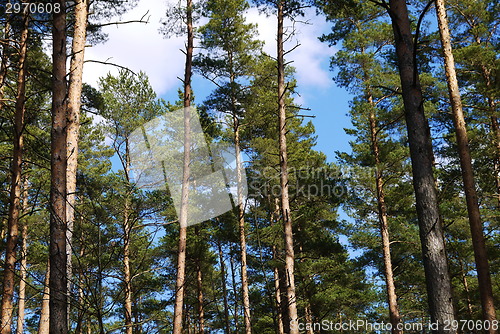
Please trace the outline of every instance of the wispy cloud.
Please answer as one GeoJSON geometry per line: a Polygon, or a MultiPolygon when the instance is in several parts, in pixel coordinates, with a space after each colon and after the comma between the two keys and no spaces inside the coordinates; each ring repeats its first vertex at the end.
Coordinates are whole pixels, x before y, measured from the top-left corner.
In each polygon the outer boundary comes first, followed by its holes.
{"type": "MultiPolygon", "coordinates": [[[[129,68],[135,72],[141,70],[146,72],[155,91],[161,95],[179,86],[179,79],[183,74],[184,54],[179,50],[184,48],[184,38],[180,37],[165,38],[159,33],[160,21],[164,15],[168,2],[155,0],[140,0],[138,6],[122,16],[121,21],[137,20],[149,11],[149,22],[107,26],[103,30],[110,36],[106,43],[92,46],[86,49],[86,60],[108,61],[129,68]]],[[[310,24],[295,23],[296,36],[288,41],[286,48],[290,49],[300,41],[301,45],[288,55],[287,59],[296,69],[296,76],[300,87],[309,87],[326,88],[332,84],[328,70],[328,60],[334,51],[317,39],[325,30],[327,24],[323,18],[316,16],[312,9],[306,13],[310,24]]],[[[259,13],[256,8],[251,8],[246,16],[248,21],[258,25],[259,38],[265,42],[264,51],[274,57],[276,53],[276,18],[259,13]]],[[[117,73],[118,69],[112,66],[86,62],[84,73],[84,81],[95,86],[99,77],[109,72],[117,73]]],[[[292,24],[288,21],[287,26],[291,29],[292,24]]]]}

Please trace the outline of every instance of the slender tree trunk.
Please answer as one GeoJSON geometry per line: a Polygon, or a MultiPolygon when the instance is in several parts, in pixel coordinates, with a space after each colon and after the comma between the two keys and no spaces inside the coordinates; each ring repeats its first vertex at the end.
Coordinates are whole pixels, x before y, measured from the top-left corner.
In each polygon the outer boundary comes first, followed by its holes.
{"type": "Polygon", "coordinates": [[[298,334],[298,320],[296,298],[294,275],[294,258],[293,239],[292,220],[289,203],[287,157],[287,144],[286,135],[287,131],[286,124],[286,108],[285,97],[286,93],[285,86],[285,74],[284,51],[283,47],[284,41],[284,2],[281,0],[278,3],[277,53],[278,81],[279,134],[280,170],[281,202],[281,210],[284,228],[285,250],[285,272],[287,283],[287,297],[286,302],[288,306],[288,313],[289,319],[285,320],[290,323],[290,334],[298,334]]]}
{"type": "Polygon", "coordinates": [[[197,268],[197,288],[198,310],[198,321],[199,325],[198,332],[202,334],[205,332],[205,325],[204,306],[203,285],[203,276],[201,268],[201,265],[198,259],[197,268]]]}
{"type": "MultiPolygon", "coordinates": [[[[277,308],[277,333],[280,334],[285,334],[284,330],[282,312],[282,305],[280,287],[280,283],[279,270],[277,266],[274,266],[273,270],[274,278],[274,286],[275,292],[274,290],[276,304],[277,308]]],[[[277,250],[275,244],[274,246],[273,244],[272,249],[273,260],[276,261],[277,256],[276,255],[277,250]]]]}
{"type": "Polygon", "coordinates": [[[42,299],[42,303],[40,315],[38,331],[37,334],[49,334],[50,303],[50,289],[49,285],[50,279],[50,259],[47,263],[47,268],[46,275],[44,281],[44,287],[42,299]]]}
{"type": "Polygon", "coordinates": [[[11,183],[9,207],[7,236],[2,293],[0,334],[11,334],[13,304],[13,298],[15,286],[15,277],[16,251],[18,239],[19,221],[21,206],[22,164],[24,144],[23,132],[24,128],[25,104],[25,86],[28,31],[29,16],[26,12],[23,17],[23,29],[21,33],[19,57],[19,68],[17,82],[17,86],[13,134],[13,157],[11,175],[11,183]]]}
{"type": "Polygon", "coordinates": [[[52,114],[51,147],[51,187],[50,198],[51,208],[50,233],[50,332],[54,334],[64,334],[68,333],[67,318],[67,284],[66,267],[67,263],[66,248],[66,172],[67,167],[66,154],[66,103],[67,93],[66,70],[66,12],[65,1],[58,0],[61,9],[59,13],[53,13],[53,68],[52,73],[53,79],[52,114]]]}
{"type": "Polygon", "coordinates": [[[234,257],[233,256],[234,252],[232,251],[231,250],[230,259],[230,263],[232,282],[233,293],[235,298],[234,301],[234,319],[235,329],[234,333],[239,333],[239,305],[237,295],[238,297],[238,292],[236,280],[236,273],[234,257]]]}
{"type": "Polygon", "coordinates": [[[307,334],[314,334],[314,332],[312,326],[313,322],[313,318],[310,304],[307,301],[307,303],[305,306],[305,323],[307,324],[311,324],[311,326],[307,326],[306,331],[307,334]]]}
{"type": "MultiPolygon", "coordinates": [[[[70,71],[68,87],[67,122],[67,177],[67,204],[66,209],[67,231],[67,244],[66,244],[68,292],[71,292],[72,264],[72,238],[74,226],[75,212],[75,202],[77,167],[78,146],[80,123],[80,112],[84,55],[86,39],[86,32],[88,12],[88,0],[77,0],[75,7],[75,20],[72,47],[72,56],[70,64],[70,71]]],[[[68,325],[70,328],[70,320],[71,300],[68,300],[68,325]]]]}
{"type": "MultiPolygon", "coordinates": [[[[85,314],[86,307],[84,298],[84,294],[83,287],[85,283],[84,280],[84,274],[86,271],[86,267],[80,266],[80,273],[78,291],[78,298],[77,305],[79,305],[76,325],[75,334],[83,334],[83,322],[85,314]]],[[[82,258],[85,256],[85,247],[81,247],[79,253],[79,257],[82,258]]],[[[84,245],[85,243],[85,234],[82,233],[81,240],[81,244],[84,245]]]]}
{"type": "MultiPolygon", "coordinates": [[[[20,273],[18,304],[18,316],[17,321],[16,334],[24,334],[25,312],[26,284],[27,272],[27,237],[28,239],[27,230],[27,222],[25,220],[21,227],[21,248],[20,273]]],[[[23,212],[27,212],[28,206],[28,183],[26,178],[23,183],[23,212]]]]}
{"type": "Polygon", "coordinates": [[[124,235],[123,258],[124,284],[124,288],[125,296],[124,303],[125,329],[126,334],[133,334],[132,307],[132,288],[131,281],[130,258],[130,243],[131,233],[130,210],[129,197],[127,193],[127,198],[125,199],[124,216],[124,221],[123,225],[124,235]]]}
{"type": "MultiPolygon", "coordinates": [[[[488,258],[479,207],[473,171],[467,132],[456,74],[454,58],[452,52],[451,40],[444,0],[436,0],[435,3],[442,46],[445,64],[445,70],[450,98],[457,142],[465,194],[475,260],[483,315],[483,320],[492,323],[496,318],[488,258]]],[[[490,327],[489,334],[498,332],[490,327]]]]}
{"type": "Polygon", "coordinates": [[[4,104],[3,100],[4,94],[4,87],[7,76],[8,71],[10,47],[10,14],[6,14],[4,29],[4,38],[7,42],[2,45],[2,54],[0,58],[0,110],[3,109],[4,104]]]}
{"type": "Polygon", "coordinates": [[[179,217],[179,235],[178,252],[177,269],[176,290],[174,312],[174,320],[173,333],[178,334],[182,333],[184,294],[185,285],[186,246],[188,215],[189,191],[190,165],[191,135],[191,127],[190,123],[191,113],[191,86],[193,47],[194,40],[192,10],[193,12],[192,0],[187,0],[186,8],[187,40],[185,69],[184,82],[184,146],[183,169],[183,175],[181,195],[181,205],[179,217]]]}
{"type": "Polygon", "coordinates": [[[432,164],[433,158],[432,146],[429,127],[424,113],[422,93],[417,70],[414,60],[414,47],[407,7],[405,0],[390,0],[389,4],[396,45],[396,52],[401,81],[411,160],[412,162],[413,182],[416,198],[416,207],[418,218],[426,281],[431,320],[439,323],[439,329],[434,332],[452,334],[457,332],[453,330],[445,331],[444,324],[454,321],[454,311],[450,278],[445,248],[444,235],[439,209],[432,164]]]}
{"type": "Polygon", "coordinates": [[[229,310],[227,294],[226,279],[226,273],[223,253],[222,246],[220,241],[218,241],[217,244],[218,245],[219,259],[221,269],[222,285],[223,298],[224,308],[225,333],[225,334],[229,334],[230,332],[229,310]]]}
{"type": "MultiPolygon", "coordinates": [[[[500,128],[497,116],[492,115],[490,118],[491,120],[491,130],[494,134],[496,150],[496,154],[495,158],[494,167],[496,186],[496,193],[499,210],[500,208],[500,128]]],[[[488,99],[490,100],[490,108],[494,113],[495,107],[492,99],[488,99]]]]}
{"type": "Polygon", "coordinates": [[[379,228],[381,233],[383,254],[384,266],[384,274],[386,282],[386,288],[388,299],[390,321],[392,326],[391,332],[394,334],[399,334],[403,332],[397,328],[400,323],[400,317],[394,280],[390,244],[390,239],[388,227],[387,207],[385,201],[385,193],[383,187],[384,183],[382,173],[380,169],[381,164],[379,147],[377,135],[377,130],[375,108],[372,95],[369,92],[368,97],[368,101],[370,105],[370,112],[369,116],[372,150],[374,155],[376,168],[376,188],[379,222],[379,228]]]}
{"type": "Polygon", "coordinates": [[[239,121],[235,113],[233,113],[233,119],[235,142],[236,165],[237,175],[237,188],[238,202],[237,207],[238,211],[239,231],[241,254],[241,279],[242,283],[243,305],[245,328],[245,334],[252,334],[251,323],[251,316],[249,295],[249,291],[247,269],[247,260],[245,222],[244,213],[244,199],[242,185],[242,170],[243,168],[240,153],[240,144],[239,121]]]}

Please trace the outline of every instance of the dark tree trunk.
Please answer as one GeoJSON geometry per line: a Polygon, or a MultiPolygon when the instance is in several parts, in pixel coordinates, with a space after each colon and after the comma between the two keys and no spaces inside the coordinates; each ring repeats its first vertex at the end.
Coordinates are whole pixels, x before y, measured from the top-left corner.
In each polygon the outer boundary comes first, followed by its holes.
{"type": "Polygon", "coordinates": [[[53,13],[53,28],[52,32],[53,40],[53,68],[52,72],[53,80],[52,113],[51,148],[51,187],[50,198],[51,208],[50,231],[50,322],[50,334],[64,334],[68,333],[67,318],[67,279],[66,268],[67,264],[66,247],[66,171],[67,167],[66,154],[66,103],[67,93],[66,70],[66,12],[65,1],[58,0],[61,9],[59,13],[53,13]]]}
{"type": "Polygon", "coordinates": [[[407,7],[405,0],[390,0],[389,6],[395,39],[397,59],[401,81],[412,168],[417,211],[422,249],[430,313],[432,322],[439,322],[439,329],[434,332],[451,334],[457,331],[444,331],[444,325],[451,322],[455,319],[450,278],[445,248],[444,235],[439,209],[435,181],[433,175],[433,153],[429,126],[424,113],[422,93],[417,70],[414,60],[414,47],[407,7]]]}

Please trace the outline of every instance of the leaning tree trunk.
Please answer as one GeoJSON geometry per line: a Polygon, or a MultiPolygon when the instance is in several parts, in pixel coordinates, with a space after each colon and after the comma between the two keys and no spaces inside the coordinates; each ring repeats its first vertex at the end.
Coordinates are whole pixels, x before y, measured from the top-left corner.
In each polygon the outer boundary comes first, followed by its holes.
{"type": "Polygon", "coordinates": [[[384,266],[384,275],[386,283],[386,287],[389,309],[389,316],[392,327],[391,332],[394,334],[399,334],[403,332],[399,329],[400,319],[401,321],[397,300],[392,263],[390,244],[390,239],[388,225],[387,208],[385,200],[385,194],[383,186],[384,182],[380,166],[381,166],[379,145],[377,135],[377,131],[375,111],[375,107],[371,93],[368,93],[368,100],[370,107],[369,120],[372,151],[375,159],[376,171],[376,192],[378,209],[379,223],[379,227],[381,235],[382,243],[384,266]]]}
{"type": "Polygon", "coordinates": [[[59,13],[53,13],[53,27],[52,31],[53,41],[53,67],[52,74],[53,80],[52,103],[51,157],[51,182],[50,203],[51,207],[50,228],[50,263],[51,267],[50,274],[50,333],[64,334],[68,332],[67,315],[67,282],[66,267],[67,263],[66,248],[66,173],[67,166],[66,155],[66,103],[67,93],[66,70],[66,14],[65,1],[59,0],[57,2],[61,9],[59,13]]]}
{"type": "MultiPolygon", "coordinates": [[[[88,11],[88,0],[78,0],[75,6],[75,20],[72,47],[72,56],[70,64],[70,71],[68,89],[67,120],[67,129],[66,127],[67,139],[67,197],[66,215],[67,225],[67,243],[66,247],[67,261],[67,267],[68,291],[71,292],[72,262],[72,241],[75,213],[75,202],[76,182],[77,168],[78,146],[80,123],[80,112],[84,56],[88,11]]],[[[69,325],[69,319],[71,300],[68,303],[68,327],[69,325]]]]}
{"type": "Polygon", "coordinates": [[[444,324],[451,323],[454,319],[451,284],[445,248],[444,235],[438,204],[437,191],[433,174],[433,156],[429,125],[424,113],[422,93],[417,70],[414,60],[414,47],[407,7],[405,0],[390,0],[389,4],[395,40],[396,52],[401,82],[411,160],[412,164],[413,182],[416,199],[416,204],[422,248],[428,298],[431,320],[439,323],[439,328],[436,333],[454,334],[455,330],[445,331],[444,324]]]}
{"type": "Polygon", "coordinates": [[[13,306],[13,298],[15,286],[15,277],[16,251],[18,239],[19,221],[21,206],[22,165],[24,142],[23,134],[25,111],[26,65],[29,16],[26,12],[23,17],[23,27],[20,38],[19,63],[13,132],[13,155],[10,196],[8,218],[8,226],[4,270],[0,321],[0,333],[5,334],[10,334],[11,330],[13,306]]]}
{"type": "Polygon", "coordinates": [[[179,216],[179,236],[176,286],[173,327],[173,334],[182,334],[184,294],[185,287],[186,245],[188,216],[189,190],[190,166],[191,132],[190,118],[191,114],[190,106],[191,102],[191,83],[192,69],[193,47],[194,36],[193,27],[192,10],[193,12],[192,0],[187,0],[186,10],[187,38],[186,56],[184,82],[184,140],[183,171],[181,197],[181,204],[179,216]]]}
{"type": "Polygon", "coordinates": [[[287,144],[286,135],[287,131],[286,122],[285,81],[284,44],[284,2],[281,0],[277,4],[278,8],[277,49],[278,85],[279,140],[280,175],[281,197],[281,211],[284,228],[285,250],[285,276],[287,280],[286,284],[287,288],[286,303],[288,306],[288,319],[283,319],[289,323],[290,330],[290,334],[298,334],[298,321],[294,273],[294,259],[292,220],[290,209],[288,187],[287,144]]]}
{"type": "MultiPolygon", "coordinates": [[[[456,136],[465,194],[476,266],[483,316],[483,320],[492,323],[496,318],[489,265],[486,247],[475,184],[467,132],[462,107],[461,99],[456,75],[454,59],[452,52],[451,39],[448,24],[444,0],[436,0],[435,3],[442,46],[445,64],[445,71],[448,87],[456,136]]],[[[492,334],[498,332],[490,327],[488,332],[492,334]]]]}

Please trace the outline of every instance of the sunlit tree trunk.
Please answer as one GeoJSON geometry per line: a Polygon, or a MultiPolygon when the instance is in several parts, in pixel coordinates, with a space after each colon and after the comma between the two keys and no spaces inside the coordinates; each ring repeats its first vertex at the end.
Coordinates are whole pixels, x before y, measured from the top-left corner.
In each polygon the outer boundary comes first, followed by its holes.
{"type": "MultiPolygon", "coordinates": [[[[242,184],[242,171],[243,167],[240,154],[240,130],[239,120],[235,113],[237,110],[233,110],[233,120],[236,160],[237,182],[237,191],[238,199],[237,210],[239,225],[239,232],[241,252],[241,273],[243,305],[245,328],[245,334],[252,334],[251,325],[251,321],[250,306],[249,293],[247,269],[247,256],[246,235],[245,228],[243,187],[242,184]]],[[[233,102],[233,106],[237,105],[233,102]]]]}
{"type": "Polygon", "coordinates": [[[47,261],[46,275],[45,275],[43,292],[42,299],[42,304],[40,313],[39,324],[37,334],[49,334],[49,320],[50,310],[49,306],[50,302],[50,289],[49,285],[50,277],[50,261],[47,261]]]}
{"type": "MultiPolygon", "coordinates": [[[[66,245],[68,292],[71,292],[72,262],[72,239],[74,226],[75,212],[74,208],[75,204],[76,181],[78,161],[78,147],[80,123],[80,112],[84,56],[88,11],[88,0],[77,0],[75,7],[75,19],[72,46],[72,56],[70,64],[70,70],[68,88],[67,121],[67,177],[66,183],[67,191],[66,220],[67,220],[67,243],[66,245]]],[[[69,317],[70,313],[71,301],[68,299],[68,326],[70,326],[69,317]]]]}
{"type": "MultiPolygon", "coordinates": [[[[26,220],[21,226],[21,256],[19,274],[19,279],[18,310],[18,314],[16,330],[16,334],[24,334],[25,315],[26,293],[27,265],[27,240],[28,236],[27,229],[27,225],[26,220]]],[[[27,212],[28,206],[28,182],[26,178],[23,183],[23,196],[22,194],[23,202],[22,204],[23,208],[23,212],[27,212]]]]}
{"type": "MultiPolygon", "coordinates": [[[[133,334],[132,306],[132,288],[131,281],[130,258],[130,244],[131,232],[130,209],[130,200],[128,192],[125,199],[123,229],[124,233],[123,258],[124,284],[125,299],[124,300],[125,330],[125,334],[133,334]]],[[[126,158],[128,161],[128,152],[126,158]]]]}
{"type": "Polygon", "coordinates": [[[21,32],[19,54],[19,67],[18,74],[13,132],[13,156],[11,174],[11,183],[8,218],[7,237],[4,268],[0,323],[0,333],[7,334],[11,333],[12,316],[13,308],[13,298],[15,286],[15,277],[16,251],[18,240],[19,220],[21,208],[22,174],[22,165],[24,142],[23,134],[24,128],[25,106],[25,86],[27,49],[29,16],[26,12],[23,17],[23,27],[21,32]]]}
{"type": "Polygon", "coordinates": [[[226,272],[224,260],[224,256],[221,242],[219,240],[217,243],[218,248],[219,260],[221,271],[221,280],[223,297],[224,315],[225,328],[224,329],[225,334],[230,334],[229,308],[227,295],[226,278],[226,272]]]}
{"type": "Polygon", "coordinates": [[[422,93],[417,70],[414,60],[414,47],[407,7],[405,0],[390,0],[389,5],[395,40],[396,52],[401,82],[411,160],[412,164],[413,183],[416,197],[416,204],[426,280],[428,298],[431,320],[439,323],[439,328],[436,333],[451,334],[457,332],[453,330],[445,331],[444,324],[455,320],[450,277],[445,248],[444,235],[439,209],[432,164],[433,158],[432,146],[429,126],[424,113],[422,93]]]}
{"type": "Polygon", "coordinates": [[[239,333],[239,305],[237,295],[238,297],[238,291],[237,287],[235,262],[234,257],[234,252],[235,251],[231,250],[230,259],[230,264],[232,283],[232,287],[233,293],[235,297],[233,305],[234,309],[234,319],[235,333],[239,333]]]}
{"type": "MultiPolygon", "coordinates": [[[[435,3],[442,46],[444,57],[445,69],[450,99],[459,155],[465,194],[475,260],[479,286],[483,316],[483,320],[492,323],[496,318],[488,259],[483,229],[483,225],[481,220],[469,146],[467,131],[463,113],[461,99],[456,75],[454,58],[452,52],[451,39],[448,24],[446,11],[444,0],[436,0],[435,3]]],[[[489,334],[498,332],[490,327],[489,334]]]]}
{"type": "MultiPolygon", "coordinates": [[[[277,318],[278,334],[284,334],[284,330],[282,312],[282,304],[280,287],[280,283],[279,270],[277,266],[274,266],[273,270],[274,280],[274,286],[275,292],[274,290],[276,304],[277,308],[277,318]]],[[[276,261],[276,248],[273,244],[272,248],[273,260],[276,261]]]]}
{"type": "Polygon", "coordinates": [[[381,232],[384,266],[384,275],[386,283],[386,288],[388,299],[390,321],[392,326],[391,332],[395,334],[399,334],[403,332],[397,328],[400,322],[400,317],[395,286],[394,279],[390,246],[390,239],[388,225],[387,209],[385,199],[385,193],[383,187],[384,182],[380,166],[381,166],[379,145],[377,135],[377,127],[376,122],[375,107],[372,95],[369,92],[368,96],[368,100],[370,107],[369,121],[370,125],[371,143],[373,154],[375,159],[376,171],[376,188],[380,234],[381,232]]]}
{"type": "Polygon", "coordinates": [[[287,147],[286,132],[287,134],[286,117],[286,106],[285,97],[286,93],[285,84],[284,41],[284,2],[281,0],[278,3],[278,10],[277,17],[278,21],[277,36],[277,56],[278,78],[278,96],[279,130],[279,146],[280,168],[281,204],[281,211],[284,228],[285,250],[285,272],[287,291],[288,319],[285,320],[290,323],[290,334],[298,334],[298,321],[296,297],[294,271],[294,257],[292,219],[290,209],[288,187],[288,168],[287,147]]]}
{"type": "Polygon", "coordinates": [[[174,311],[174,317],[173,334],[182,334],[184,294],[185,286],[186,247],[188,212],[189,190],[190,166],[191,132],[190,130],[191,104],[191,87],[192,65],[194,36],[193,29],[193,22],[192,13],[193,9],[192,0],[187,0],[186,11],[187,39],[185,68],[184,81],[184,143],[183,172],[181,196],[181,205],[179,217],[179,239],[178,248],[177,271],[176,287],[174,311]]]}

